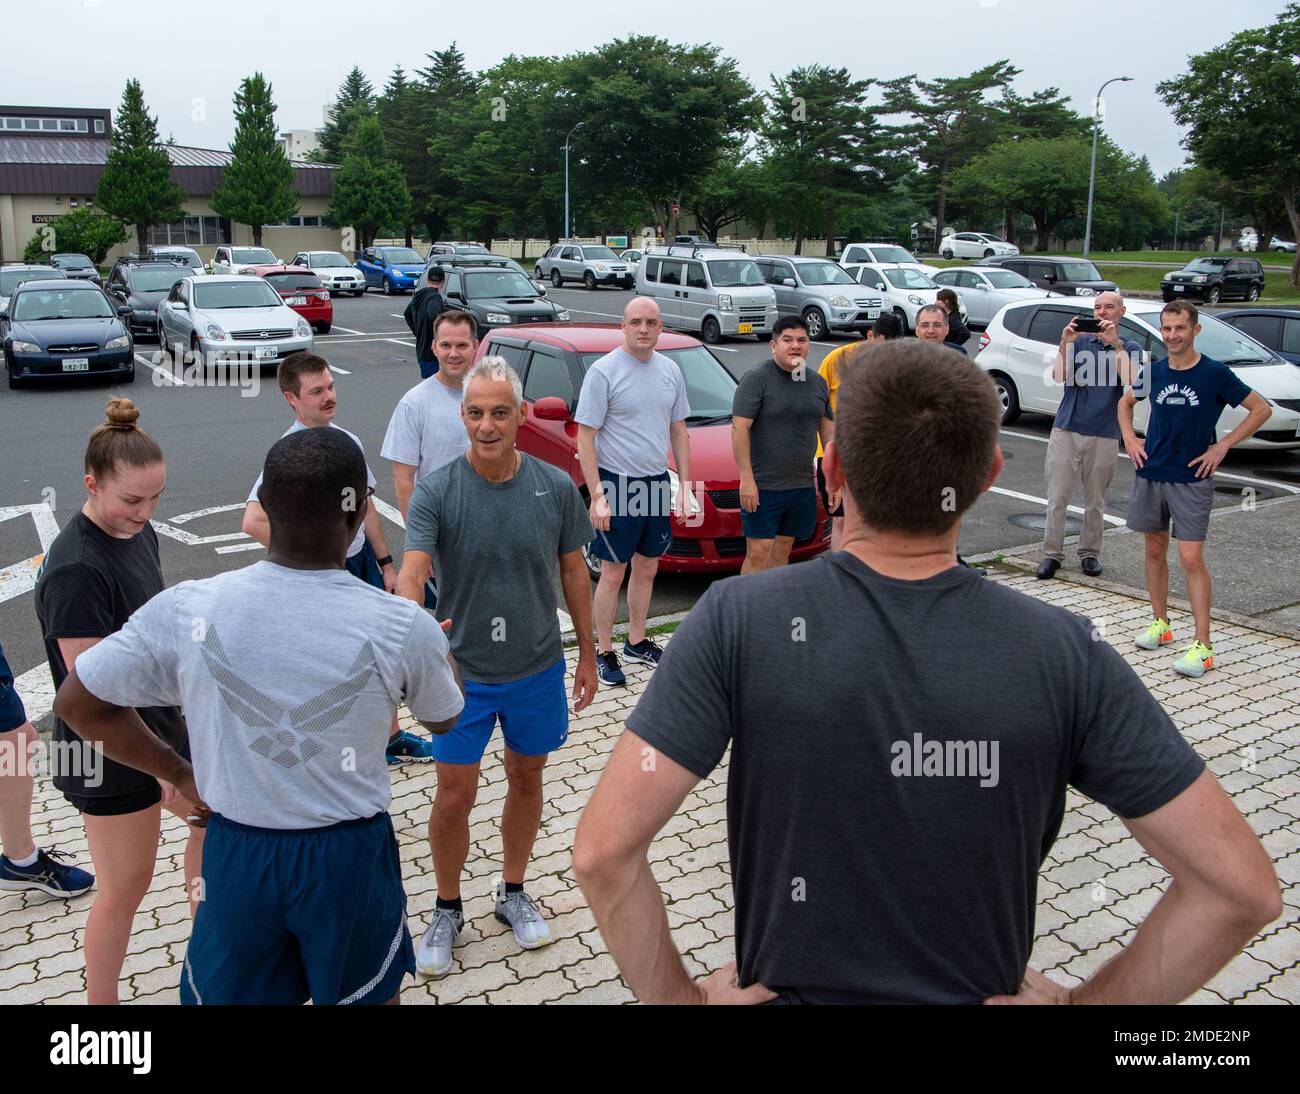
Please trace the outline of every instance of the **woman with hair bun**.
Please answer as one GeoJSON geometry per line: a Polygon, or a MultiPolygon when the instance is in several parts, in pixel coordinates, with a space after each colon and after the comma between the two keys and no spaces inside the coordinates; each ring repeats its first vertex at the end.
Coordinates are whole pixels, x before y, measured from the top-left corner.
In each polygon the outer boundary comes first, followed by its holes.
{"type": "MultiPolygon", "coordinates": [[[[166,471],[162,452],[156,441],[138,426],[139,411],[129,398],[112,398],[107,405],[106,421],[92,433],[84,456],[86,503],[54,540],[42,566],[35,594],[36,609],[56,690],[83,652],[120,629],[133,613],[164,588],[157,535],[149,523],[165,486],[166,471]]],[[[98,884],[84,933],[88,1004],[118,1003],[118,985],[136,911],[150,887],[156,863],[163,806],[184,819],[194,810],[175,788],[100,755],[97,762],[63,766],[53,783],[81,813],[98,884]]],[[[152,732],[188,758],[186,726],[179,707],[137,709],[139,716],[152,732]]],[[[203,832],[191,827],[185,855],[185,876],[192,914],[195,908],[193,880],[199,877],[203,832]]],[[[57,716],[54,725],[54,740],[89,747],[57,716]]]]}

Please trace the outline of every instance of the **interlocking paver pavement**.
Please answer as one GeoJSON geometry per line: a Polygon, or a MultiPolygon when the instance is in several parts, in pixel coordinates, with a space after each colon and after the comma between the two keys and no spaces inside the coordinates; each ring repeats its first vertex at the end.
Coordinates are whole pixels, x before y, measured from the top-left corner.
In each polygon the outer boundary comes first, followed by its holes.
{"type": "MultiPolygon", "coordinates": [[[[1219,667],[1200,684],[1173,673],[1171,651],[1138,651],[1125,640],[1148,619],[1145,601],[1081,583],[1042,582],[1021,573],[995,572],[990,577],[1087,617],[1120,649],[1228,789],[1278,865],[1285,911],[1190,1003],[1300,1003],[1300,642],[1229,622],[1214,628],[1219,667]]],[[[440,981],[407,980],[403,1003],[625,1003],[633,999],[607,953],[571,871],[571,843],[579,814],[651,669],[630,664],[628,689],[606,690],[571,726],[569,742],[546,770],[547,801],[528,886],[547,916],[557,942],[542,950],[521,953],[491,912],[501,844],[496,824],[505,787],[498,739],[485,761],[478,805],[473,815],[465,895],[467,923],[457,954],[458,970],[440,981]]],[[[1033,963],[1064,983],[1077,984],[1118,951],[1160,895],[1168,877],[1106,809],[1071,791],[1060,837],[1042,870],[1033,963]]],[[[693,973],[700,974],[733,958],[733,916],[726,843],[724,762],[711,778],[697,787],[651,849],[652,868],[666,894],[670,925],[693,973]]],[[[79,948],[90,896],[67,903],[39,894],[0,894],[0,1003],[84,1003],[84,969],[79,948]]],[[[164,824],[158,874],[139,914],[123,973],[124,1001],[176,1003],[179,967],[189,929],[181,869],[185,826],[171,817],[164,824]]],[[[436,898],[425,832],[435,779],[432,766],[409,765],[394,772],[392,812],[406,878],[412,932],[418,939],[436,898]]],[[[57,846],[89,866],[84,833],[74,811],[48,783],[39,785],[32,826],[38,843],[57,846]]]]}

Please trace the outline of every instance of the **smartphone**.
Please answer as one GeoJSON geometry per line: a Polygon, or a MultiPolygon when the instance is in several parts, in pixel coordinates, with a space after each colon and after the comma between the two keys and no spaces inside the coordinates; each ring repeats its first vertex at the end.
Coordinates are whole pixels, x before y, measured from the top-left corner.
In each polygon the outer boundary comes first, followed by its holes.
{"type": "Polygon", "coordinates": [[[1092,316],[1077,316],[1074,321],[1075,331],[1082,333],[1098,333],[1101,329],[1101,321],[1092,316]]]}

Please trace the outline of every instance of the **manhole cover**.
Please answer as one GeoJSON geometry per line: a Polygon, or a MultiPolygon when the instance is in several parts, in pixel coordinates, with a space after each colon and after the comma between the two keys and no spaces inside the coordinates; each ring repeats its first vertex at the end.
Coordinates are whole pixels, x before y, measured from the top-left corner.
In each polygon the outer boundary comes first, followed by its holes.
{"type": "Polygon", "coordinates": [[[1214,492],[1219,495],[1230,497],[1237,501],[1253,496],[1254,501],[1263,501],[1279,496],[1279,492],[1270,487],[1253,484],[1240,485],[1242,486],[1226,485],[1214,485],[1214,492]]]}
{"type": "MultiPolygon", "coordinates": [[[[1045,529],[1045,513],[1041,512],[1034,513],[1015,514],[1008,517],[1008,521],[1014,525],[1042,533],[1045,529]]],[[[1076,534],[1081,531],[1082,521],[1078,515],[1067,512],[1065,520],[1065,534],[1076,534]]]]}

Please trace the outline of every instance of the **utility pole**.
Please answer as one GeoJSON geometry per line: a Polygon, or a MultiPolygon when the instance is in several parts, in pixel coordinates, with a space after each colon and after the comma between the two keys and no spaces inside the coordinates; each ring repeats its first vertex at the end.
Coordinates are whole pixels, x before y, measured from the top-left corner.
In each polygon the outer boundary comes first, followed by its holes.
{"type": "Polygon", "coordinates": [[[1089,255],[1090,248],[1098,137],[1100,116],[1102,105],[1102,94],[1106,86],[1113,82],[1132,82],[1132,77],[1117,77],[1104,82],[1099,89],[1093,105],[1093,133],[1085,234],[1083,249],[1084,258],[1089,255]]]}

